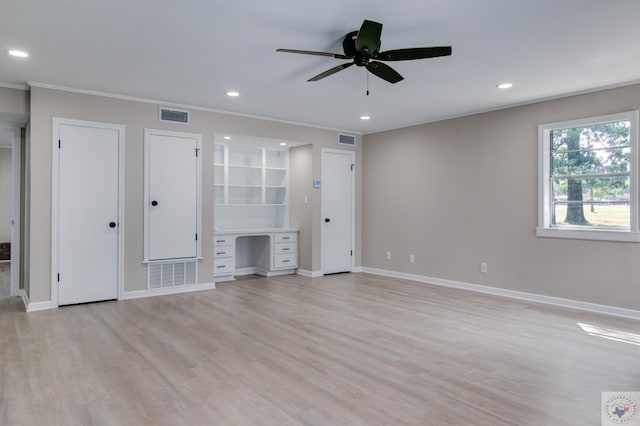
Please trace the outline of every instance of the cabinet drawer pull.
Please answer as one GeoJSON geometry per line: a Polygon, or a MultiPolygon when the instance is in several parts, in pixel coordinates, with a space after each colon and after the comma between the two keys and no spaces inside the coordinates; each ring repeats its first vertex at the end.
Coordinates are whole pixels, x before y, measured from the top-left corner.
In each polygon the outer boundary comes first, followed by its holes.
{"type": "Polygon", "coordinates": [[[219,269],[221,268],[225,268],[227,266],[225,265],[220,265],[218,266],[215,267],[219,269]]]}
{"type": "Polygon", "coordinates": [[[226,254],[226,252],[224,251],[220,252],[216,252],[217,256],[218,255],[226,254]]]}
{"type": "Polygon", "coordinates": [[[282,251],[288,251],[291,249],[287,248],[282,248],[282,251]]]}
{"type": "Polygon", "coordinates": [[[290,237],[282,237],[282,240],[286,240],[290,239],[290,237]]]}
{"type": "Polygon", "coordinates": [[[282,263],[287,263],[291,261],[287,259],[285,260],[283,260],[282,263]]]}
{"type": "Polygon", "coordinates": [[[221,239],[223,240],[216,240],[217,243],[222,243],[226,241],[227,240],[221,239]]]}

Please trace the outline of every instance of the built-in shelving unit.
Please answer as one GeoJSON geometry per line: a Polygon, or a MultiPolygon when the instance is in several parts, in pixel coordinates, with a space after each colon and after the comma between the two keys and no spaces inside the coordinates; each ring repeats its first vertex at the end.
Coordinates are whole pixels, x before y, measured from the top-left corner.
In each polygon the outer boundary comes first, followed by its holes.
{"type": "Polygon", "coordinates": [[[229,144],[214,144],[214,218],[216,228],[221,230],[228,229],[283,228],[288,224],[288,151],[284,149],[229,144]]]}

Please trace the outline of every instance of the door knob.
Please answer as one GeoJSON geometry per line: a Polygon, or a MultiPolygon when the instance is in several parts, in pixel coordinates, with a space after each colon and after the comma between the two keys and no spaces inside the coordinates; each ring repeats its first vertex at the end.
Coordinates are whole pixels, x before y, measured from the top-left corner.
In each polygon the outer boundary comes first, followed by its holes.
{"type": "Polygon", "coordinates": [[[330,219],[328,218],[326,218],[324,219],[325,223],[329,223],[330,221],[330,219]]]}
{"type": "Polygon", "coordinates": [[[152,206],[157,206],[158,204],[159,203],[155,200],[154,199],[151,203],[152,206]]]}
{"type": "Polygon", "coordinates": [[[111,228],[115,228],[117,224],[116,223],[112,221],[112,222],[109,223],[109,227],[111,228]]]}

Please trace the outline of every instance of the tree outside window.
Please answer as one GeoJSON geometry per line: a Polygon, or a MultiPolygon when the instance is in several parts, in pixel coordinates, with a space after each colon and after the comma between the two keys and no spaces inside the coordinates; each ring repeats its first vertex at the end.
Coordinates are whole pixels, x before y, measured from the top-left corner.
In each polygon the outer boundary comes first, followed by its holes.
{"type": "MultiPolygon", "coordinates": [[[[637,112],[632,112],[559,123],[540,125],[541,188],[539,236],[565,236],[576,238],[566,233],[553,235],[543,231],[555,229],[565,231],[578,230],[585,236],[590,231],[609,231],[633,233],[638,232],[637,205],[637,163],[635,159],[637,139],[636,134],[637,112]]],[[[601,232],[597,239],[606,239],[601,232]]]]}

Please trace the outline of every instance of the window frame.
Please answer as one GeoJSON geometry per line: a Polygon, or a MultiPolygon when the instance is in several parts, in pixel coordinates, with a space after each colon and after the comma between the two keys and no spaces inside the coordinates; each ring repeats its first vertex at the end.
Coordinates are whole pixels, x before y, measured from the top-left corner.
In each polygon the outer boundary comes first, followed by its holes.
{"type": "Polygon", "coordinates": [[[638,110],[604,115],[542,124],[538,125],[538,225],[536,229],[536,237],[544,237],[625,242],[640,242],[640,237],[638,215],[638,170],[640,166],[638,162],[638,110]],[[550,187],[551,153],[551,143],[550,138],[551,132],[556,130],[608,123],[616,121],[630,121],[631,168],[630,173],[630,230],[618,230],[599,228],[591,229],[551,224],[551,191],[550,187]]]}

